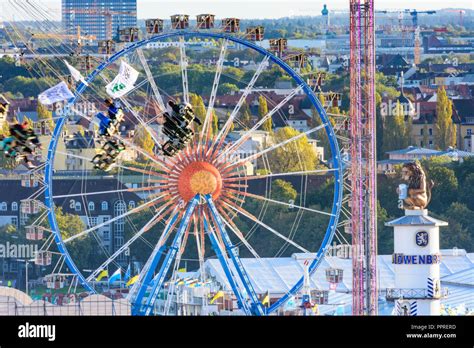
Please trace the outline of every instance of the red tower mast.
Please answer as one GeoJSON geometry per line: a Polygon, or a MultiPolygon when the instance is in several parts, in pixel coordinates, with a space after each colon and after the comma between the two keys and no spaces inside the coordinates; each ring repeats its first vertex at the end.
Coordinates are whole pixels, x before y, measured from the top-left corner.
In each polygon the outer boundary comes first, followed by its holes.
{"type": "Polygon", "coordinates": [[[351,55],[350,78],[351,160],[351,184],[352,192],[351,203],[352,219],[351,223],[352,231],[353,291],[353,315],[376,315],[378,298],[376,262],[377,252],[377,205],[376,172],[375,77],[375,42],[374,19],[374,0],[350,0],[350,47],[351,55]]]}

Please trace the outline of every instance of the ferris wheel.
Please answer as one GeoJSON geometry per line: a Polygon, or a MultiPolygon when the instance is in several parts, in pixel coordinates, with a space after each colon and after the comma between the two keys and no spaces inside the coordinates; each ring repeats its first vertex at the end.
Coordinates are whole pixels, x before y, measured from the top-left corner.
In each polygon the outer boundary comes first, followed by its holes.
{"type": "Polygon", "coordinates": [[[142,267],[136,270],[136,280],[129,288],[128,296],[134,315],[156,315],[156,302],[162,291],[172,291],[185,257],[195,259],[200,272],[199,281],[205,283],[204,263],[209,259],[217,259],[241,310],[248,315],[265,315],[274,312],[299,291],[303,285],[303,275],[275,302],[265,308],[256,292],[254,280],[249,277],[247,266],[258,267],[262,258],[303,253],[313,254],[308,269],[310,274],[316,270],[337,229],[342,202],[343,180],[343,165],[335,132],[323,106],[313,90],[299,74],[303,63],[300,54],[285,54],[287,41],[271,40],[269,51],[259,43],[263,38],[263,28],[257,27],[240,34],[238,19],[225,19],[219,31],[211,26],[208,17],[201,18],[196,29],[190,30],[181,16],[171,20],[173,28],[165,31],[161,22],[150,28],[147,39],[132,42],[109,56],[76,88],[75,97],[67,104],[68,117],[59,118],[52,133],[45,164],[22,178],[26,186],[45,187],[25,205],[33,212],[45,207],[43,217],[49,221],[49,227],[32,224],[28,231],[31,239],[45,241],[36,258],[37,264],[50,268],[51,289],[68,285],[71,292],[80,287],[89,292],[98,292],[97,280],[105,270],[125,269],[132,260],[142,260],[142,267]],[[96,105],[100,110],[105,94],[105,86],[115,76],[122,60],[139,71],[141,77],[133,90],[118,98],[123,108],[125,122],[141,132],[120,131],[113,136],[127,148],[108,173],[96,170],[90,165],[100,141],[92,137],[90,150],[67,151],[60,146],[73,126],[70,119],[87,124],[94,131],[94,116],[83,105],[96,105]],[[164,156],[162,150],[166,140],[160,122],[169,101],[189,103],[200,96],[205,102],[201,127],[194,126],[192,140],[172,157],[164,156]],[[243,106],[252,105],[252,96],[266,94],[263,88],[273,76],[270,71],[277,72],[286,84],[281,90],[267,94],[268,110],[257,122],[248,123],[242,120],[243,106]],[[304,157],[294,150],[300,141],[326,139],[328,157],[309,168],[304,157]],[[330,195],[324,207],[307,204],[308,178],[328,183],[330,195]],[[210,87],[195,83],[197,66],[191,61],[208,57],[206,64],[215,70],[210,87]],[[298,105],[313,111],[314,122],[299,131],[288,111],[298,105]],[[276,194],[275,180],[289,180],[297,193],[296,200],[276,194]],[[69,231],[62,220],[64,212],[82,218],[84,228],[69,231]],[[169,47],[177,47],[177,62],[170,61],[178,70],[155,69],[165,59],[170,60],[169,47]],[[277,124],[265,133],[260,130],[267,121],[281,120],[279,127],[293,130],[286,137],[278,136],[277,124]],[[280,157],[290,156],[295,165],[290,169],[276,165],[272,157],[277,151],[280,157]],[[222,93],[223,80],[239,87],[238,91],[222,93]],[[74,166],[74,181],[63,171],[64,163],[74,166]],[[284,225],[274,224],[282,221],[271,214],[277,212],[286,217],[284,225]],[[226,65],[234,56],[239,62],[230,70],[226,65]],[[83,257],[88,249],[87,266],[77,259],[83,257]],[[236,102],[230,107],[226,106],[230,94],[236,102]],[[242,151],[252,143],[259,143],[250,151],[242,151]],[[261,142],[254,141],[256,134],[265,137],[261,142]],[[245,55],[249,57],[246,65],[240,63],[245,55]],[[253,263],[243,262],[243,258],[253,259],[253,263]],[[136,141],[139,136],[148,141],[136,141]]]}

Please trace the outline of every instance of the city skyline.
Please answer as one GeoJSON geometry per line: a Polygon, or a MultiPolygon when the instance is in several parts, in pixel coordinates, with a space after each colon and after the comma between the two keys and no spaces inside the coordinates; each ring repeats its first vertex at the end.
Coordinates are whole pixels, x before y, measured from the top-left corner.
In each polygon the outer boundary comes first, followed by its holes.
{"type": "MultiPolygon", "coordinates": [[[[265,18],[272,19],[285,17],[302,16],[320,16],[323,5],[328,4],[329,11],[348,11],[348,0],[320,1],[301,0],[297,1],[280,1],[272,2],[268,0],[252,1],[248,0],[234,1],[226,1],[224,6],[221,1],[214,0],[200,1],[181,0],[157,2],[150,0],[138,0],[138,19],[142,19],[149,18],[151,13],[160,18],[167,18],[171,15],[178,13],[184,13],[194,16],[198,14],[207,12],[214,13],[218,18],[233,16],[245,19],[258,19],[265,18]],[[253,11],[248,11],[248,7],[242,5],[242,3],[251,3],[253,7],[253,11]],[[273,6],[269,6],[270,2],[273,6]]],[[[461,0],[456,3],[457,6],[446,6],[446,2],[442,1],[436,1],[426,2],[415,6],[417,10],[438,10],[446,8],[455,8],[472,9],[472,1],[468,0],[461,0]]],[[[376,4],[378,10],[399,10],[409,8],[415,8],[410,0],[398,0],[395,7],[392,1],[384,0],[378,0],[376,4]]],[[[50,0],[41,2],[42,6],[49,8],[49,12],[54,19],[61,20],[61,0],[50,0]]],[[[19,19],[6,0],[2,0],[0,3],[3,7],[1,12],[3,20],[19,20],[19,19]]]]}

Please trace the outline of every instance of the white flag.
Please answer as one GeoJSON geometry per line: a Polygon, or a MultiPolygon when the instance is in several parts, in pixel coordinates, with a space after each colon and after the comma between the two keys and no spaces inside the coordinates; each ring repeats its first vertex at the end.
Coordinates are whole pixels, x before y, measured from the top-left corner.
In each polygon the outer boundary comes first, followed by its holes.
{"type": "Polygon", "coordinates": [[[68,68],[73,79],[78,82],[79,81],[83,82],[87,87],[88,85],[88,84],[85,79],[79,71],[68,63],[65,59],[64,62],[68,68]]]}
{"type": "Polygon", "coordinates": [[[114,98],[118,98],[124,95],[133,89],[139,74],[135,69],[125,62],[121,61],[120,69],[118,74],[113,81],[106,86],[106,90],[109,95],[114,98]]]}
{"type": "Polygon", "coordinates": [[[39,102],[44,105],[50,105],[60,101],[68,100],[74,97],[74,95],[69,89],[66,83],[63,80],[62,82],[40,94],[38,97],[39,102]]]}

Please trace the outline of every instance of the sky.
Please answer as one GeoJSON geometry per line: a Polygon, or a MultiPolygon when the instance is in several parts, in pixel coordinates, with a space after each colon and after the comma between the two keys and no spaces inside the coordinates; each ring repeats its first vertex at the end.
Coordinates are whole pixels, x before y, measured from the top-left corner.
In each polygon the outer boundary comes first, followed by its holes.
{"type": "MultiPolygon", "coordinates": [[[[209,0],[205,1],[191,0],[138,0],[138,18],[149,18],[152,12],[154,17],[165,18],[177,13],[184,13],[194,16],[201,13],[211,13],[220,18],[224,17],[253,18],[276,18],[309,15],[314,16],[320,15],[323,4],[327,3],[329,10],[347,10],[349,0],[296,0],[292,1],[270,0],[209,0]]],[[[473,9],[474,5],[474,0],[457,0],[453,2],[442,0],[375,0],[377,9],[399,9],[414,8],[418,10],[437,9],[449,7],[473,9]]],[[[59,20],[60,16],[61,0],[32,0],[33,2],[40,3],[49,9],[51,14],[59,20]]],[[[4,18],[11,19],[13,11],[8,9],[8,0],[0,0],[0,12],[4,18]]]]}

